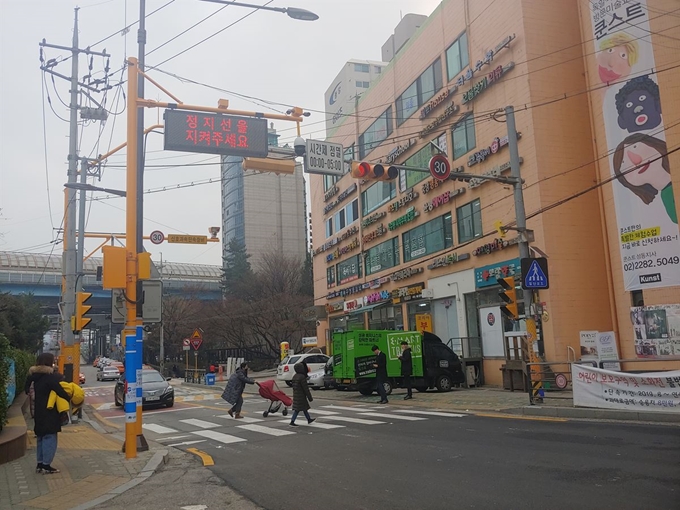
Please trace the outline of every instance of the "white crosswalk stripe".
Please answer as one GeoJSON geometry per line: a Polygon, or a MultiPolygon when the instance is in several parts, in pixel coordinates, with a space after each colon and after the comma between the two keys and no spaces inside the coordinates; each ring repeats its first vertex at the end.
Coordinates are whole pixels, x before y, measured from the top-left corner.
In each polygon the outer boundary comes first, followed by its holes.
{"type": "Polygon", "coordinates": [[[331,416],[340,414],[338,412],[321,410],[322,409],[313,409],[312,408],[311,413],[322,416],[331,416]]]}
{"type": "Polygon", "coordinates": [[[240,442],[246,442],[247,439],[227,434],[222,433],[212,430],[202,430],[193,432],[193,434],[210,439],[226,444],[230,444],[240,442]]]}
{"type": "Polygon", "coordinates": [[[360,407],[362,408],[356,407],[341,406],[335,405],[324,405],[326,406],[321,406],[326,409],[336,410],[349,411],[360,412],[364,412],[368,409],[365,407],[360,407]]]}
{"type": "Polygon", "coordinates": [[[404,416],[385,413],[371,412],[362,412],[359,416],[367,416],[380,418],[395,419],[407,421],[415,421],[426,420],[427,418],[422,417],[408,416],[404,416]]]}
{"type": "Polygon", "coordinates": [[[251,424],[247,425],[241,425],[237,426],[237,428],[265,434],[275,436],[282,436],[295,434],[295,432],[281,429],[268,427],[262,425],[251,424]]]}
{"type": "MultiPolygon", "coordinates": [[[[263,419],[259,418],[254,418],[246,416],[244,416],[238,421],[241,423],[245,423],[247,424],[252,423],[256,423],[264,421],[263,419]]],[[[235,418],[227,414],[225,415],[219,415],[215,418],[219,418],[231,420],[235,420],[235,418]]]]}
{"type": "Polygon", "coordinates": [[[155,433],[160,434],[177,433],[178,431],[172,428],[156,424],[150,423],[146,423],[142,425],[142,429],[148,430],[155,433]]]}
{"type": "Polygon", "coordinates": [[[180,423],[184,423],[188,425],[192,425],[204,429],[208,429],[220,427],[220,425],[212,422],[208,422],[203,420],[197,419],[185,419],[180,421],[179,419],[180,423]]]}
{"type": "MultiPolygon", "coordinates": [[[[327,430],[339,428],[345,428],[345,426],[343,425],[330,424],[326,423],[321,423],[317,421],[310,423],[304,421],[299,423],[296,422],[297,425],[308,427],[322,429],[327,430]]],[[[290,423],[290,420],[280,420],[279,423],[290,423]]]]}
{"type": "Polygon", "coordinates": [[[465,414],[455,413],[451,413],[435,411],[431,411],[411,410],[401,409],[394,412],[403,413],[417,414],[429,416],[448,417],[454,417],[456,418],[469,416],[465,414]]]}
{"type": "Polygon", "coordinates": [[[325,420],[329,420],[340,421],[358,424],[367,425],[374,425],[383,424],[386,422],[380,421],[367,419],[350,417],[344,416],[327,416],[322,418],[325,420]]]}

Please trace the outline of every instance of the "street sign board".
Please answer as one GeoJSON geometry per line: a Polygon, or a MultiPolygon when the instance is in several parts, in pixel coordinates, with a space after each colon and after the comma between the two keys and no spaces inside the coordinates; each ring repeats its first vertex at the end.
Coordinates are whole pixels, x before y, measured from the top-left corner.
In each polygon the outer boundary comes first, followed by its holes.
{"type": "Polygon", "coordinates": [[[190,345],[190,340],[189,338],[185,338],[184,340],[183,338],[183,347],[189,347],[190,345]]]}
{"type": "Polygon", "coordinates": [[[168,243],[189,244],[207,244],[207,236],[191,235],[169,234],[167,239],[168,243]]]}
{"type": "Polygon", "coordinates": [[[158,230],[151,232],[150,239],[152,243],[157,245],[162,243],[165,239],[163,232],[162,232],[158,230]]]}
{"type": "Polygon", "coordinates": [[[340,144],[322,141],[312,140],[306,140],[305,171],[307,173],[344,176],[343,150],[343,146],[340,144]]]}
{"type": "Polygon", "coordinates": [[[165,125],[164,136],[164,148],[168,150],[249,157],[266,157],[268,153],[268,131],[267,120],[261,118],[236,116],[225,114],[196,112],[167,109],[164,114],[165,125]]]}
{"type": "Polygon", "coordinates": [[[522,289],[549,289],[549,276],[547,258],[521,258],[522,289]]]}
{"type": "Polygon", "coordinates": [[[199,349],[202,343],[202,338],[193,338],[192,336],[191,341],[191,345],[194,349],[196,351],[199,349]]]}
{"type": "Polygon", "coordinates": [[[429,167],[431,175],[436,179],[443,181],[449,178],[451,171],[451,166],[448,160],[445,155],[440,154],[436,154],[430,159],[429,163],[429,167]]]}
{"type": "MultiPolygon", "coordinates": [[[[142,308],[143,323],[160,323],[162,319],[162,282],[159,280],[143,280],[142,285],[144,296],[144,302],[142,308]]],[[[112,289],[111,296],[112,303],[111,312],[111,322],[115,324],[123,324],[126,320],[126,304],[124,296],[124,289],[112,289]]]]}

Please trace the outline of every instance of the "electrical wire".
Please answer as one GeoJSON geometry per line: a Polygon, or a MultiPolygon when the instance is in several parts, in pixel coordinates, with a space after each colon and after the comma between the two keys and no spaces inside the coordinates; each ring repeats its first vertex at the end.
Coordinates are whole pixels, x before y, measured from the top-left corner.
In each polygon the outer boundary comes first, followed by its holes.
{"type": "Polygon", "coordinates": [[[47,144],[46,114],[45,103],[45,86],[44,81],[41,80],[42,84],[42,112],[43,134],[44,155],[47,197],[47,201],[50,220],[51,227],[54,229],[54,222],[52,216],[52,209],[50,193],[49,172],[47,144]]]}

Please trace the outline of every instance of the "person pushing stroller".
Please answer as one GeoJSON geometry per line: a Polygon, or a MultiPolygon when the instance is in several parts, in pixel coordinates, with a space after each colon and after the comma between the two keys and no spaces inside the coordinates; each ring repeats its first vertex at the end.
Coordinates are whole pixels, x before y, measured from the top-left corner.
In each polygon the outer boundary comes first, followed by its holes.
{"type": "Polygon", "coordinates": [[[293,395],[293,406],[292,404],[293,413],[291,419],[290,426],[298,426],[295,422],[299,412],[303,412],[309,424],[313,423],[316,419],[310,417],[309,412],[310,407],[309,402],[314,401],[309,389],[307,381],[308,375],[308,367],[303,361],[294,365],[295,374],[292,379],[293,395]]]}
{"type": "Polygon", "coordinates": [[[246,384],[256,384],[255,380],[247,377],[248,369],[248,362],[243,362],[230,377],[221,398],[234,406],[228,410],[228,414],[236,419],[242,419],[241,411],[243,404],[243,399],[242,395],[244,391],[246,384]]]}

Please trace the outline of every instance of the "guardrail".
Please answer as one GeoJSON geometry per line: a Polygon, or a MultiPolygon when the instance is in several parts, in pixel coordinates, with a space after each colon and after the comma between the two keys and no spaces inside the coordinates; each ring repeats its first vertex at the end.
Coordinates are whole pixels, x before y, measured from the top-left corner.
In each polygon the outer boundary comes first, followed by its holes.
{"type": "Polygon", "coordinates": [[[205,369],[187,369],[185,372],[184,381],[188,383],[200,384],[204,384],[206,371],[205,369]]]}

